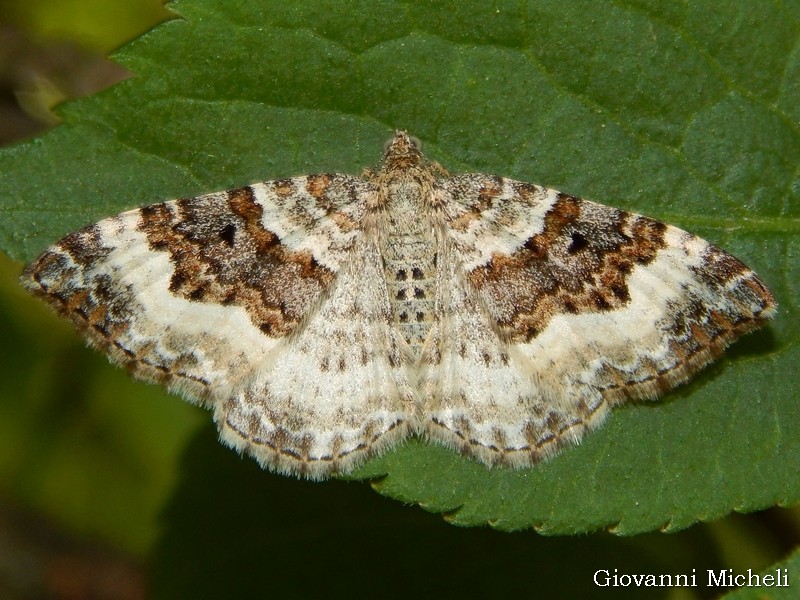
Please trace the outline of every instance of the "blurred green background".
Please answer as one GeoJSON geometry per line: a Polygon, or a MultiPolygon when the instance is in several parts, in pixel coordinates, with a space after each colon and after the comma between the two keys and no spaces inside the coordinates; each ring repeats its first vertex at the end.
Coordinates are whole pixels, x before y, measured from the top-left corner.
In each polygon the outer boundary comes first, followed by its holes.
{"type": "MultiPolygon", "coordinates": [[[[800,542],[800,511],[776,508],[749,515],[735,515],[674,534],[655,533],[625,538],[602,532],[575,537],[546,538],[531,532],[505,534],[484,528],[462,529],[446,524],[441,517],[376,495],[365,482],[312,484],[269,475],[212,441],[216,436],[207,413],[163,394],[158,388],[131,382],[122,370],[108,368],[105,358],[85,348],[70,327],[25,295],[15,282],[22,265],[0,256],[0,596],[4,598],[178,598],[191,596],[182,583],[192,579],[191,597],[231,597],[255,593],[252,577],[232,577],[240,573],[260,573],[266,580],[261,591],[280,596],[345,595],[424,596],[520,593],[565,597],[615,596],[681,598],[715,597],[714,590],[602,590],[591,584],[590,573],[597,568],[617,568],[622,572],[685,573],[694,568],[764,569],[787,556],[800,542]],[[202,535],[185,536],[185,529],[196,529],[204,507],[222,504],[238,507],[223,522],[204,522],[202,535]],[[229,481],[207,481],[202,477],[208,464],[223,465],[229,481]],[[280,516],[269,525],[246,518],[255,510],[280,516]],[[222,545],[234,532],[242,542],[236,549],[222,545]],[[181,544],[186,538],[203,540],[191,548],[181,544]]],[[[49,109],[63,100],[98,91],[129,75],[103,56],[171,16],[153,0],[5,0],[0,7],[0,143],[11,144],[57,124],[49,109]]]]}
{"type": "MultiPolygon", "coordinates": [[[[134,384],[124,372],[108,368],[105,358],[87,349],[69,325],[38,304],[30,302],[17,283],[21,265],[0,254],[0,474],[0,598],[148,598],[145,570],[159,531],[159,514],[176,485],[179,455],[189,436],[205,421],[203,412],[182,402],[176,402],[155,387],[134,384]]],[[[104,57],[115,48],[171,16],[160,2],[151,0],[4,0],[0,5],[0,146],[38,135],[59,122],[50,109],[64,100],[97,92],[129,76],[126,70],[104,57]]]]}

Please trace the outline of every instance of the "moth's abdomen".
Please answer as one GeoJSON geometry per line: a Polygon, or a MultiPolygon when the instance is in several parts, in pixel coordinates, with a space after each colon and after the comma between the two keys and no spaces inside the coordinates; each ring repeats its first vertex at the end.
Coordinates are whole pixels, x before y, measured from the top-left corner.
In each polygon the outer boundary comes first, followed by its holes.
{"type": "Polygon", "coordinates": [[[402,248],[402,253],[409,258],[389,259],[385,260],[387,285],[394,322],[417,357],[433,324],[434,302],[434,282],[435,256],[433,246],[420,241],[410,243],[402,248]]]}
{"type": "Polygon", "coordinates": [[[406,198],[401,197],[388,208],[383,253],[385,274],[393,321],[416,357],[420,356],[422,347],[433,325],[434,313],[436,270],[436,245],[430,221],[420,202],[410,194],[406,198]]]}

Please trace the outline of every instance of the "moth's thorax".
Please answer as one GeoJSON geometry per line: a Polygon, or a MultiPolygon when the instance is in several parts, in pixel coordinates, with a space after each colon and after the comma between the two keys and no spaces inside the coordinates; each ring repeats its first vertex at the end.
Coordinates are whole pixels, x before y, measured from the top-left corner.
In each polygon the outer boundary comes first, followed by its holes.
{"type": "Polygon", "coordinates": [[[432,180],[427,176],[410,169],[409,172],[384,178],[386,195],[384,208],[385,226],[380,239],[384,261],[384,268],[393,320],[416,357],[420,357],[422,348],[433,324],[436,272],[436,247],[429,198],[432,180]]]}

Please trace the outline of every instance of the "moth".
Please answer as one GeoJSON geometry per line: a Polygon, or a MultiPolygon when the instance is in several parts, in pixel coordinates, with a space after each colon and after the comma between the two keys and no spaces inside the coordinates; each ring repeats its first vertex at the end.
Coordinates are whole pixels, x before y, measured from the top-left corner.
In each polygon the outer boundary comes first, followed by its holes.
{"type": "Polygon", "coordinates": [[[688,380],[737,338],[763,325],[777,311],[773,295],[751,269],[726,252],[674,226],[532,184],[485,174],[453,175],[424,157],[417,142],[400,130],[388,144],[379,167],[360,176],[328,173],[276,180],[135,209],[86,227],[51,246],[23,272],[22,285],[74,322],[88,341],[139,378],[161,384],[212,410],[223,441],[274,471],[319,479],[346,472],[415,434],[491,466],[528,467],[603,423],[611,407],[633,400],[649,400],[688,380]]]}

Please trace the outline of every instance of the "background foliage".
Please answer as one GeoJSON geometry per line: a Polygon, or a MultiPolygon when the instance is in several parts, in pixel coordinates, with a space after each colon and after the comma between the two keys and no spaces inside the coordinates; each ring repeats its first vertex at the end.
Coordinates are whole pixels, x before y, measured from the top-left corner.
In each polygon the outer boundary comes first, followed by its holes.
{"type": "MultiPolygon", "coordinates": [[[[753,266],[771,286],[782,308],[774,326],[739,343],[714,367],[661,402],[618,409],[605,427],[553,461],[526,471],[489,470],[444,450],[415,441],[370,463],[357,473],[382,494],[441,513],[452,523],[565,534],[608,528],[620,534],[679,529],[728,514],[797,502],[799,490],[797,249],[800,148],[798,2],[599,2],[305,3],[186,0],[169,5],[181,18],[166,22],[114,55],[136,77],[59,110],[65,124],[42,138],[0,152],[0,245],[13,258],[27,260],[70,230],[129,207],[317,170],[355,173],[377,161],[383,143],[396,127],[422,138],[426,153],[454,171],[484,171],[536,182],[666,220],[708,238],[753,266]]],[[[175,456],[183,450],[182,468],[154,555],[156,589],[212,589],[232,581],[209,568],[222,562],[230,575],[261,563],[265,547],[346,539],[354,560],[365,560],[381,547],[404,572],[449,555],[457,567],[484,560],[491,545],[498,565],[559,563],[563,577],[550,583],[563,593],[566,579],[590,593],[592,564],[665,573],[730,563],[721,540],[736,538],[721,525],[665,538],[658,533],[629,540],[554,540],[480,530],[436,529],[435,519],[364,495],[364,484],[335,482],[319,486],[275,477],[217,446],[206,423],[186,447],[185,440],[208,416],[104,366],[102,358],[78,349],[81,342],[7,284],[4,363],[16,376],[2,379],[0,472],[13,495],[61,517],[79,531],[109,537],[141,552],[153,546],[153,515],[174,482],[175,456]],[[434,540],[441,546],[426,559],[418,547],[434,540]],[[705,547],[705,554],[675,550],[686,546],[705,547]],[[587,559],[563,566],[575,553],[587,559]]],[[[736,567],[757,567],[778,551],[768,548],[736,567]]],[[[337,552],[327,565],[333,579],[351,555],[337,552]]],[[[512,586],[517,580],[509,570],[500,578],[512,586]]],[[[244,592],[253,580],[237,578],[244,592]]],[[[287,558],[309,552],[298,546],[287,558]]]]}

